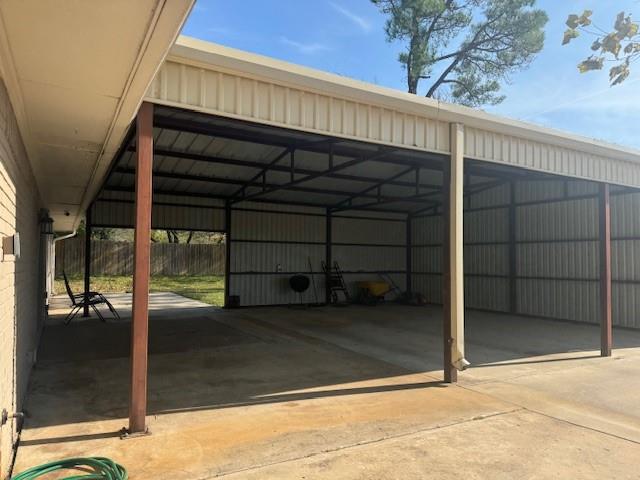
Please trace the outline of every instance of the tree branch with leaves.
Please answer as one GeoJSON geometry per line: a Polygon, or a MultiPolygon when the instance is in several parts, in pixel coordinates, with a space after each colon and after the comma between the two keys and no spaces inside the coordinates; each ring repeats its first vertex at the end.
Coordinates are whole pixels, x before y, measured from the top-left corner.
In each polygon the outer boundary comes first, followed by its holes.
{"type": "Polygon", "coordinates": [[[398,56],[405,69],[408,92],[417,94],[422,83],[427,80],[429,84],[425,90],[425,96],[441,98],[470,106],[500,103],[505,97],[499,94],[502,83],[508,81],[510,74],[527,67],[544,45],[544,27],[549,19],[544,12],[535,8],[535,0],[370,0],[388,17],[385,29],[388,42],[406,41],[406,49],[398,56]]]}
{"type": "Polygon", "coordinates": [[[633,21],[631,16],[622,11],[616,16],[612,31],[607,31],[599,27],[592,22],[592,11],[586,9],[581,15],[571,14],[568,18],[566,23],[568,27],[564,34],[563,45],[569,44],[573,40],[584,34],[595,37],[591,46],[592,54],[578,65],[580,72],[585,73],[591,71],[596,71],[604,69],[606,64],[611,64],[609,71],[610,82],[612,86],[620,84],[628,78],[631,72],[631,64],[640,58],[640,27],[638,23],[633,21]]]}

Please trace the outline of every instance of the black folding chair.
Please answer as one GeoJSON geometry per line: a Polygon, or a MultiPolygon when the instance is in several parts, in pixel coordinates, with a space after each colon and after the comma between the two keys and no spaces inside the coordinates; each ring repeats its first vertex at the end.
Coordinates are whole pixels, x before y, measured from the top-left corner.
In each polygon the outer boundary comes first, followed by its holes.
{"type": "Polygon", "coordinates": [[[71,305],[72,309],[66,317],[63,324],[68,325],[76,316],[87,305],[91,307],[102,322],[106,322],[106,320],[97,307],[97,305],[106,305],[115,319],[120,319],[120,316],[113,306],[101,293],[92,291],[86,293],[88,294],[74,294],[71,288],[65,272],[63,270],[63,276],[67,293],[72,303],[71,305]]]}

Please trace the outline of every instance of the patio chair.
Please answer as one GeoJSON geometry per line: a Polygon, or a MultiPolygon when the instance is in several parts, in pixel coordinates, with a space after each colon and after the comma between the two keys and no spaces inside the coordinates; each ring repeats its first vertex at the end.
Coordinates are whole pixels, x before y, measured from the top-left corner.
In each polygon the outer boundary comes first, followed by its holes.
{"type": "Polygon", "coordinates": [[[65,318],[64,323],[67,326],[85,306],[85,303],[92,308],[102,322],[106,322],[106,320],[97,307],[97,305],[106,305],[115,319],[121,319],[118,313],[111,303],[101,293],[92,291],[88,292],[85,299],[85,294],[74,294],[70,286],[70,284],[65,272],[63,270],[63,275],[66,291],[72,303],[71,306],[72,308],[65,318]]]}

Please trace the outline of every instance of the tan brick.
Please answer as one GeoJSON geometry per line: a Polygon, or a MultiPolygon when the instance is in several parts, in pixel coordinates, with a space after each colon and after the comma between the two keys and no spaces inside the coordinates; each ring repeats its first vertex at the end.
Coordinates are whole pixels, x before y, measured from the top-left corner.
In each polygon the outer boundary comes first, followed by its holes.
{"type": "MultiPolygon", "coordinates": [[[[4,84],[0,80],[0,236],[4,237],[19,232],[21,241],[21,258],[17,260],[9,259],[0,262],[0,407],[12,412],[21,409],[31,368],[27,353],[35,349],[37,345],[39,323],[38,318],[38,275],[39,235],[37,218],[40,205],[36,186],[4,84]]],[[[14,422],[0,428],[0,479],[6,475],[12,455],[11,449],[16,435],[14,422]]]]}

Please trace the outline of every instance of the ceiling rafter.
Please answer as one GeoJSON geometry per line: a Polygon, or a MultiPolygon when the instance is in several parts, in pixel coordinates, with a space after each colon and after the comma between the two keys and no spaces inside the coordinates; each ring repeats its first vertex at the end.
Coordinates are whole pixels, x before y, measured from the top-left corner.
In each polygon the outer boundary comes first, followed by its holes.
{"type": "MultiPolygon", "coordinates": [[[[154,148],[154,154],[160,156],[213,164],[228,165],[261,169],[265,167],[265,163],[262,162],[225,157],[207,155],[190,152],[168,150],[163,148],[154,148]]],[[[334,173],[325,175],[325,177],[340,180],[368,183],[377,183],[381,180],[380,178],[358,175],[353,175],[342,173],[334,173]]],[[[314,170],[297,166],[293,169],[296,175],[311,175],[319,172],[319,170],[314,170]]],[[[269,171],[282,172],[290,173],[291,169],[290,166],[274,164],[269,167],[269,171]]],[[[392,181],[387,184],[397,186],[415,188],[415,182],[403,181],[392,181]]],[[[440,190],[442,185],[437,184],[420,182],[420,188],[424,188],[440,190]]],[[[128,152],[136,152],[135,147],[126,148],[128,152]]]]}
{"type": "Polygon", "coordinates": [[[236,203],[239,201],[245,201],[254,199],[267,194],[274,193],[274,192],[318,178],[330,173],[345,169],[355,165],[381,158],[391,154],[397,150],[395,149],[380,148],[380,149],[370,156],[365,156],[336,165],[326,170],[294,180],[290,182],[266,189],[260,192],[245,196],[238,200],[232,201],[232,203],[236,203]]]}
{"type": "MultiPolygon", "coordinates": [[[[249,185],[245,180],[224,177],[206,176],[154,170],[153,174],[154,178],[158,178],[199,182],[216,184],[233,185],[243,185],[262,188],[265,187],[269,188],[280,187],[282,184],[274,183],[264,183],[257,179],[253,180],[249,185]]],[[[352,195],[352,192],[340,190],[310,187],[291,186],[287,188],[288,191],[346,197],[352,195]]],[[[127,175],[135,175],[135,169],[126,167],[118,167],[112,172],[127,175]]],[[[396,196],[385,196],[381,199],[389,201],[404,201],[406,197],[396,196]]],[[[373,199],[379,199],[377,194],[367,194],[357,195],[362,198],[373,199]]],[[[232,199],[232,196],[226,196],[223,198],[232,199]]]]}
{"type": "MultiPolygon", "coordinates": [[[[153,195],[164,195],[179,198],[196,198],[207,199],[228,200],[227,196],[190,192],[166,190],[154,188],[153,195]]],[[[331,205],[321,203],[305,202],[270,199],[259,199],[251,200],[262,204],[263,203],[293,206],[294,205],[325,209],[329,208],[331,205]]],[[[135,194],[134,188],[129,187],[111,186],[106,188],[102,191],[109,192],[117,192],[135,194]]],[[[406,214],[406,210],[384,209],[378,209],[370,208],[369,211],[384,213],[391,213],[406,214]]],[[[101,201],[99,198],[97,201],[101,201]]]]}

